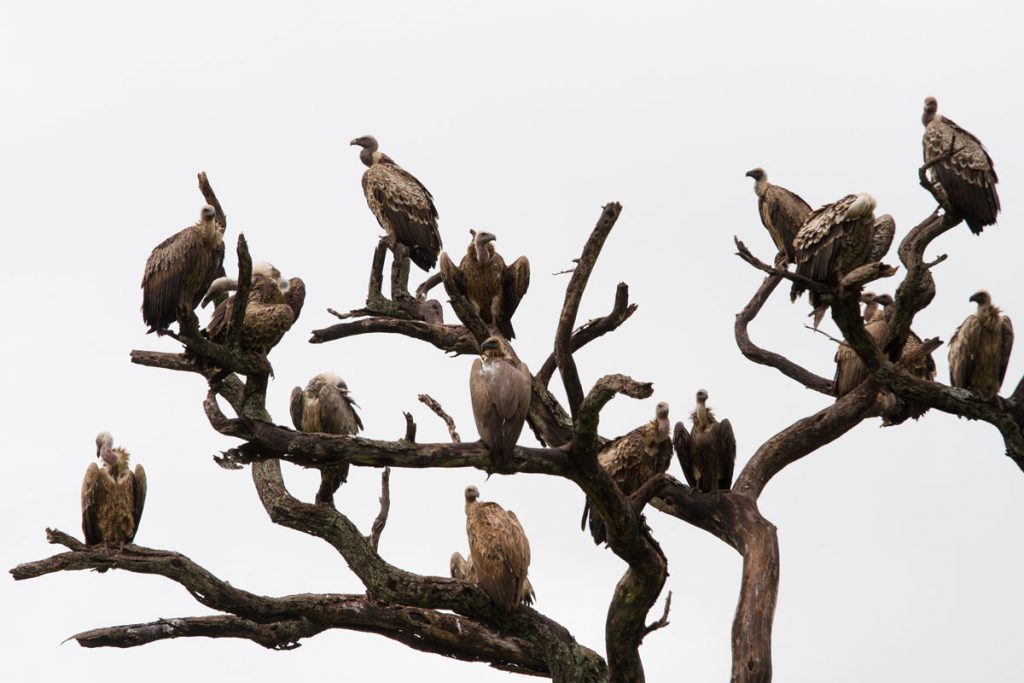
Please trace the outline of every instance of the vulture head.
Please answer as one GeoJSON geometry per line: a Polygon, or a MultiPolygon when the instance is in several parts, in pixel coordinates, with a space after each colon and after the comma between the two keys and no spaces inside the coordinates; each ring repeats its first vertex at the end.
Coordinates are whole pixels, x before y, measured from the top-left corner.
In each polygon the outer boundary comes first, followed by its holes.
{"type": "Polygon", "coordinates": [[[888,294],[881,294],[873,297],[872,302],[883,307],[887,307],[893,304],[894,300],[892,296],[888,294]]]}
{"type": "Polygon", "coordinates": [[[95,441],[96,445],[96,457],[98,458],[102,456],[103,451],[112,449],[113,445],[113,439],[111,433],[104,431],[98,434],[95,441]]]}
{"type": "Polygon", "coordinates": [[[366,135],[352,139],[350,145],[358,146],[362,148],[360,155],[360,160],[368,167],[373,164],[373,155],[378,149],[378,142],[372,135],[366,135]]]}
{"type": "Polygon", "coordinates": [[[484,231],[476,232],[470,231],[474,233],[473,243],[478,263],[484,264],[489,261],[493,252],[493,248],[489,250],[488,245],[496,240],[496,236],[489,232],[484,231]]]}
{"type": "Polygon", "coordinates": [[[765,171],[762,167],[758,167],[746,172],[745,176],[753,178],[756,181],[761,181],[766,180],[767,176],[765,171]]]}
{"type": "Polygon", "coordinates": [[[500,338],[495,336],[490,336],[480,346],[481,356],[485,358],[502,358],[508,356],[505,346],[506,342],[500,338]]]}
{"type": "Polygon", "coordinates": [[[470,506],[478,500],[480,495],[477,486],[471,485],[466,487],[464,494],[467,513],[470,506]]]}
{"type": "Polygon", "coordinates": [[[216,211],[214,207],[208,204],[202,207],[200,214],[200,218],[201,222],[209,222],[214,220],[216,216],[216,211]]]}
{"type": "Polygon", "coordinates": [[[656,418],[657,436],[662,439],[668,439],[670,427],[669,420],[669,404],[666,402],[659,402],[656,407],[656,418]]]}
{"type": "Polygon", "coordinates": [[[869,193],[859,193],[857,197],[849,207],[844,217],[846,221],[858,219],[868,215],[872,214],[876,206],[876,200],[869,193]]]}
{"type": "Polygon", "coordinates": [[[265,261],[260,261],[252,264],[252,276],[260,275],[276,281],[281,281],[281,272],[272,264],[265,261]]]}
{"type": "Polygon", "coordinates": [[[706,402],[708,398],[708,392],[704,389],[699,389],[696,394],[696,399],[699,404],[702,404],[706,402]]]}
{"type": "Polygon", "coordinates": [[[934,118],[937,111],[937,99],[931,96],[927,96],[924,101],[924,109],[922,117],[922,122],[926,127],[934,118]]]}
{"type": "Polygon", "coordinates": [[[979,290],[970,297],[969,301],[977,303],[979,308],[986,305],[991,305],[991,295],[985,290],[979,290]]]}
{"type": "Polygon", "coordinates": [[[423,316],[424,322],[430,325],[440,325],[444,324],[443,317],[443,309],[439,301],[435,299],[431,299],[424,302],[421,309],[423,316]]]}

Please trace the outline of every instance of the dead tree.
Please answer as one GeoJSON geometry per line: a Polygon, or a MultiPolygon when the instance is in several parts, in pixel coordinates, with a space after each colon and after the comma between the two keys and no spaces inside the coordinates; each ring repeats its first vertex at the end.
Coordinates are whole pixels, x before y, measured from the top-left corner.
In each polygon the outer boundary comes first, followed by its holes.
{"type": "MultiPolygon", "coordinates": [[[[318,537],[335,548],[366,588],[365,594],[262,596],[234,587],[177,552],[138,547],[88,547],[62,531],[47,530],[47,538],[68,551],[11,569],[16,580],[67,570],[114,568],[163,576],[184,586],[198,602],[223,614],[94,629],[72,637],[85,647],[132,647],[163,639],[184,637],[243,638],[272,649],[288,649],[327,629],[349,629],[381,634],[419,650],[558,681],[643,681],[640,647],[647,634],[668,624],[668,603],[660,619],[646,621],[666,581],[668,561],[641,516],[648,503],[661,512],[709,532],[734,548],[744,558],[740,594],[732,631],[732,681],[769,682],[772,674],[771,636],[779,579],[779,547],[775,527],[757,509],[760,494],[779,471],[842,436],[876,410],[879,388],[942,411],[990,423],[1004,436],[1007,455],[1024,470],[1024,379],[1008,398],[984,399],[971,392],[914,377],[898,360],[915,315],[932,301],[936,289],[929,269],[945,257],[926,262],[923,254],[932,241],[961,221],[957,216],[934,213],[908,232],[897,251],[906,273],[897,289],[888,341],[879,348],[865,331],[858,304],[863,285],[896,272],[882,263],[871,263],[849,274],[835,289],[804,281],[831,296],[833,319],[872,374],[871,378],[830,405],[785,427],[752,452],[730,491],[702,495],[667,474],[656,477],[627,497],[597,464],[601,409],[619,393],[637,399],[652,395],[652,385],[617,374],[604,375],[585,391],[573,357],[582,347],[623,324],[634,311],[626,284],[619,284],[610,314],[576,328],[578,311],[590,274],[622,206],[606,204],[571,274],[550,355],[535,375],[528,421],[542,448],[517,447],[505,473],[527,472],[562,477],[576,483],[606,523],[608,546],[627,566],[608,607],[604,657],[577,642],[564,627],[525,605],[508,614],[497,609],[481,589],[464,581],[409,573],[386,562],[376,551],[388,512],[387,468],[471,467],[490,472],[491,458],[483,444],[458,442],[454,423],[435,402],[434,411],[445,418],[454,442],[423,444],[415,442],[415,425],[407,414],[407,433],[396,441],[297,432],[274,424],[264,406],[270,362],[240,351],[235,337],[222,347],[201,337],[193,320],[178,335],[186,353],[131,352],[134,364],[202,374],[210,384],[203,406],[212,429],[242,442],[217,458],[221,466],[240,469],[248,464],[259,496],[272,522],[318,537]],[[343,464],[383,468],[381,508],[370,535],[364,535],[341,510],[297,500],[283,485],[280,460],[315,469],[343,464]],[[547,389],[556,368],[569,398],[567,409],[547,389]],[[234,418],[222,412],[221,400],[232,406],[234,418]]],[[[391,301],[381,295],[384,250],[376,249],[366,307],[341,316],[344,321],[313,333],[314,345],[360,334],[392,333],[421,340],[451,354],[473,354],[490,332],[465,299],[457,294],[450,302],[462,325],[427,324],[413,300],[391,301]]],[[[768,275],[735,320],[735,340],[747,360],[773,367],[800,385],[831,397],[831,382],[779,353],[758,347],[746,330],[783,279],[799,277],[764,263],[737,241],[740,257],[768,275]]],[[[250,262],[244,239],[238,238],[240,298],[248,287],[250,262]]],[[[408,273],[400,259],[392,274],[392,291],[405,291],[408,273]]],[[[223,217],[209,184],[200,176],[202,192],[223,217]]],[[[439,281],[436,275],[420,286],[419,298],[439,281]]],[[[238,306],[234,329],[241,330],[245,306],[238,306]]],[[[939,340],[926,340],[924,349],[935,350],[939,340]]]]}

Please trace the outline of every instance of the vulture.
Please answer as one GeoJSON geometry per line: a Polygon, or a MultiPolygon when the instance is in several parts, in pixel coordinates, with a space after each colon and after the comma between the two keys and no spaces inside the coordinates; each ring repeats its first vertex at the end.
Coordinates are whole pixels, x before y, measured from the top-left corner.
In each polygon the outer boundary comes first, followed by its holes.
{"type": "Polygon", "coordinates": [[[735,464],[736,448],[735,436],[729,419],[718,421],[711,410],[705,405],[709,394],[702,388],[696,393],[697,406],[691,414],[692,428],[689,434],[682,422],[677,422],[674,429],[673,445],[686,479],[691,488],[704,493],[730,489],[735,464]]]}
{"type": "Polygon", "coordinates": [[[890,214],[885,214],[875,220],[873,228],[872,243],[866,263],[881,261],[887,253],[893,241],[896,227],[894,220],[890,214]]]}
{"type": "MultiPolygon", "coordinates": [[[[333,373],[320,373],[310,380],[304,389],[296,385],[291,392],[290,413],[294,426],[298,431],[354,435],[363,429],[363,423],[354,408],[358,406],[351,397],[346,382],[333,373]]],[[[333,496],[342,483],[347,481],[349,465],[345,463],[336,466],[326,467],[321,470],[321,484],[316,496],[316,502],[333,505],[333,496]]]]}
{"type": "Polygon", "coordinates": [[[103,469],[99,468],[96,463],[91,463],[86,471],[81,490],[82,524],[86,544],[91,546],[104,543],[117,544],[131,543],[135,537],[142,514],[147,490],[147,481],[144,468],[140,465],[135,466],[134,472],[129,469],[129,453],[123,448],[113,448],[113,438],[109,432],[101,432],[96,439],[96,457],[103,459],[103,469]]]}
{"type": "Polygon", "coordinates": [[[421,182],[397,164],[388,156],[378,150],[378,142],[373,136],[363,136],[352,140],[349,144],[361,146],[360,159],[367,168],[362,177],[362,187],[369,207],[393,244],[400,243],[408,249],[411,260],[424,271],[428,271],[435,266],[442,244],[437,224],[438,215],[431,194],[421,182]]]}
{"type": "Polygon", "coordinates": [[[504,510],[497,502],[479,502],[479,492],[476,486],[469,486],[465,490],[466,527],[470,551],[468,572],[487,594],[500,609],[511,612],[522,602],[532,601],[533,597],[527,576],[530,559],[529,542],[514,512],[504,510]]]}
{"type": "Polygon", "coordinates": [[[495,236],[488,232],[471,231],[473,237],[457,269],[445,252],[441,256],[441,272],[447,289],[454,287],[457,293],[464,294],[483,322],[497,329],[508,341],[515,338],[512,317],[529,286],[530,278],[530,266],[527,257],[521,256],[508,266],[494,247],[495,236]]]}
{"type": "Polygon", "coordinates": [[[532,375],[524,363],[515,358],[507,341],[493,335],[480,344],[481,356],[473,362],[470,377],[470,390],[473,415],[481,439],[491,452],[492,466],[497,470],[511,465],[513,452],[526,420],[532,392],[532,375]]]}
{"type": "Polygon", "coordinates": [[[143,290],[142,312],[144,321],[149,327],[148,333],[167,329],[170,324],[178,319],[178,310],[183,307],[191,311],[197,307],[211,283],[219,276],[223,275],[223,262],[225,250],[223,240],[223,228],[215,222],[216,211],[211,205],[203,205],[197,223],[178,232],[155,247],[147,260],[141,286],[143,290]]]}
{"type": "MultiPolygon", "coordinates": [[[[866,263],[875,250],[875,218],[872,212],[877,204],[871,195],[863,193],[848,195],[834,203],[826,205],[816,211],[804,222],[794,241],[797,274],[827,285],[836,286],[844,275],[866,263]]],[[[820,293],[811,292],[809,296],[815,312],[815,328],[827,306],[820,293]]],[[[802,285],[794,282],[791,289],[791,300],[795,301],[804,290],[802,285]]]]}
{"type": "MultiPolygon", "coordinates": [[[[452,578],[469,582],[475,584],[479,583],[477,574],[471,558],[467,559],[458,552],[454,552],[450,558],[450,573],[452,578]]],[[[536,601],[536,596],[528,577],[524,581],[522,604],[531,605],[536,601]]]]}
{"type": "Polygon", "coordinates": [[[976,312],[967,317],[954,333],[949,343],[949,355],[950,379],[952,386],[972,390],[984,398],[991,398],[997,395],[1005,376],[1013,342],[1013,330],[1011,320],[1002,314],[999,308],[993,306],[990,294],[982,289],[968,299],[978,304],[976,312]]]}
{"type": "MultiPolygon", "coordinates": [[[[226,276],[222,276],[214,280],[210,285],[199,305],[203,308],[215,301],[215,309],[229,296],[229,292],[237,290],[238,286],[237,279],[226,276]]],[[[252,264],[251,273],[253,277],[260,275],[272,279],[281,284],[281,272],[272,264],[265,261],[260,261],[252,264]]]]}
{"type": "MultiPolygon", "coordinates": [[[[252,268],[252,282],[256,281],[257,276],[268,278],[277,283],[282,292],[282,299],[293,311],[293,323],[299,319],[306,295],[304,282],[301,278],[295,277],[282,281],[280,271],[270,263],[264,261],[255,263],[252,268]]],[[[226,277],[220,277],[212,283],[202,301],[203,308],[212,301],[218,301],[211,319],[211,325],[214,319],[223,320],[229,301],[232,308],[234,296],[228,297],[227,293],[238,288],[237,279],[226,277]]]]}
{"type": "MultiPolygon", "coordinates": [[[[669,429],[669,404],[660,401],[656,407],[655,419],[606,444],[598,454],[598,462],[625,495],[629,496],[654,476],[666,472],[671,462],[672,450],[669,429]]],[[[590,499],[586,500],[580,528],[586,528],[589,519],[589,529],[596,545],[607,541],[604,520],[591,508],[590,499]]]]}
{"type": "Polygon", "coordinates": [[[762,224],[769,232],[779,252],[777,263],[795,263],[796,253],[794,247],[794,240],[800,228],[812,212],[811,207],[798,195],[783,187],[768,182],[766,173],[763,168],[758,167],[745,174],[755,180],[754,190],[758,200],[758,208],[762,224]]]}
{"type": "MultiPolygon", "coordinates": [[[[836,369],[833,384],[833,392],[836,397],[842,397],[854,389],[870,376],[869,371],[855,351],[844,341],[838,347],[835,356],[836,369]]],[[[864,310],[865,329],[880,349],[889,334],[893,298],[886,294],[871,297],[864,310]]],[[[882,412],[883,424],[888,425],[900,424],[910,418],[917,419],[928,411],[928,406],[899,398],[887,390],[881,390],[883,407],[882,412]]],[[[922,379],[933,380],[936,374],[935,362],[930,354],[919,358],[906,367],[907,371],[922,379]]],[[[900,355],[905,358],[915,353],[922,346],[922,339],[911,330],[900,355]]]]}
{"type": "MultiPolygon", "coordinates": [[[[293,324],[295,319],[294,309],[285,300],[285,296],[278,283],[269,278],[257,275],[253,280],[247,304],[240,344],[244,351],[266,353],[276,345],[293,324]]],[[[230,297],[222,306],[218,306],[206,328],[206,333],[210,341],[222,344],[226,343],[231,330],[233,311],[236,301],[235,297],[230,297]]]]}
{"type": "Polygon", "coordinates": [[[980,234],[986,226],[995,224],[1001,206],[996,188],[998,180],[991,158],[978,138],[949,119],[937,113],[937,100],[933,97],[926,97],[922,119],[925,130],[922,141],[925,164],[935,163],[930,169],[931,181],[940,187],[949,209],[962,216],[973,234],[980,234]]]}

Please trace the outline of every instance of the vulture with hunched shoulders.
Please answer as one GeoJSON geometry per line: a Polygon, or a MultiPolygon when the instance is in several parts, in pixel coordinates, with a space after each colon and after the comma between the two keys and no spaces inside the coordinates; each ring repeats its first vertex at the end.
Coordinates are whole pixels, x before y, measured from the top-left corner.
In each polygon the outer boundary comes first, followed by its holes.
{"type": "Polygon", "coordinates": [[[702,388],[696,393],[697,406],[691,414],[692,428],[688,433],[682,422],[677,422],[674,429],[673,445],[685,477],[691,488],[704,493],[731,489],[736,453],[736,441],[730,421],[726,419],[719,422],[706,404],[708,393],[702,388]]]}
{"type": "MultiPolygon", "coordinates": [[[[332,434],[355,435],[364,428],[356,409],[357,405],[351,397],[346,382],[333,373],[325,372],[317,375],[308,382],[305,389],[295,386],[291,392],[290,413],[294,427],[299,431],[332,434]]],[[[346,463],[321,469],[321,484],[315,498],[316,502],[333,505],[333,495],[346,480],[350,466],[346,463]]]]}
{"type": "MultiPolygon", "coordinates": [[[[295,321],[295,310],[286,300],[278,282],[257,274],[253,279],[248,299],[240,341],[240,347],[247,352],[267,353],[280,341],[295,321]]],[[[206,336],[213,342],[225,345],[231,332],[234,307],[237,303],[235,297],[231,297],[215,310],[205,330],[206,336]]]]}
{"type": "Polygon", "coordinates": [[[932,183],[937,184],[948,205],[948,209],[961,216],[975,235],[980,234],[986,226],[995,224],[1001,206],[996,187],[998,180],[991,158],[978,138],[949,119],[937,113],[937,100],[933,97],[926,97],[922,119],[925,129],[922,141],[925,164],[935,164],[929,169],[932,183]]]}
{"type": "Polygon", "coordinates": [[[369,207],[386,233],[392,245],[397,241],[408,249],[411,260],[424,271],[428,271],[435,266],[442,244],[437,223],[438,216],[431,194],[421,182],[397,164],[387,155],[379,151],[377,139],[368,135],[353,139],[349,144],[361,146],[360,159],[367,168],[362,177],[362,186],[369,207]]]}
{"type": "Polygon", "coordinates": [[[464,294],[484,323],[498,330],[508,340],[515,339],[512,318],[529,286],[530,278],[530,267],[528,259],[522,255],[508,266],[494,247],[495,236],[488,232],[470,230],[473,238],[457,268],[445,252],[441,254],[440,267],[445,286],[450,294],[464,294]]]}
{"type": "Polygon", "coordinates": [[[101,432],[96,439],[96,456],[103,460],[103,469],[99,468],[96,463],[90,463],[83,480],[81,495],[82,524],[86,545],[94,545],[106,543],[117,544],[131,543],[135,538],[144,507],[147,489],[146,472],[140,464],[133,471],[129,469],[129,454],[123,447],[113,448],[113,439],[109,432],[101,432]]]}
{"type": "MultiPolygon", "coordinates": [[[[666,472],[671,462],[672,452],[669,417],[669,403],[658,402],[654,419],[606,444],[598,454],[598,463],[615,482],[624,495],[631,495],[649,480],[659,474],[666,472]]],[[[588,523],[595,545],[608,541],[604,520],[592,507],[589,497],[585,503],[581,525],[585,529],[588,523]]]]}
{"type": "Polygon", "coordinates": [[[532,392],[532,377],[526,365],[515,357],[507,341],[493,335],[480,344],[481,356],[473,362],[470,377],[470,389],[472,409],[478,433],[491,452],[493,468],[500,470],[511,465],[514,448],[525,424],[532,392]]]}
{"type": "Polygon", "coordinates": [[[216,212],[213,206],[203,205],[198,222],[172,235],[153,249],[147,260],[142,281],[143,296],[142,313],[144,321],[149,327],[148,333],[165,331],[176,320],[180,309],[195,310],[213,280],[224,274],[223,267],[224,252],[223,227],[216,223],[216,212]]]}
{"type": "Polygon", "coordinates": [[[466,527],[470,551],[468,567],[465,560],[461,566],[482,588],[499,608],[509,612],[514,611],[519,604],[533,600],[532,588],[527,577],[531,557],[529,542],[514,512],[503,508],[497,503],[480,501],[478,487],[470,486],[465,489],[466,527]]]}
{"type": "Polygon", "coordinates": [[[785,188],[768,182],[766,173],[763,168],[758,167],[747,172],[746,176],[755,179],[754,191],[758,199],[758,208],[762,224],[767,229],[775,244],[779,253],[775,263],[782,265],[795,262],[794,240],[800,228],[812,212],[811,208],[800,196],[785,188]]]}
{"type": "MultiPolygon", "coordinates": [[[[450,558],[450,574],[452,578],[469,582],[475,584],[479,583],[477,572],[471,558],[465,558],[460,552],[454,552],[450,558]]],[[[526,605],[533,605],[536,599],[536,596],[528,577],[524,581],[522,603],[526,605]]]]}
{"type": "Polygon", "coordinates": [[[981,290],[970,297],[970,301],[977,303],[977,311],[967,317],[954,333],[949,343],[949,366],[952,386],[974,391],[984,398],[991,398],[997,395],[1005,376],[1013,343],[1013,330],[1011,320],[992,304],[991,296],[987,291],[981,290]]]}

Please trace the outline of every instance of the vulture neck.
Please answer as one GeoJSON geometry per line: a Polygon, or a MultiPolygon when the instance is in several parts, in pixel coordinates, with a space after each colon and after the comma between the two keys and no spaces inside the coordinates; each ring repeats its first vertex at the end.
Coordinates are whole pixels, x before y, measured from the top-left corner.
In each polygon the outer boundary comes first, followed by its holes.
{"type": "Polygon", "coordinates": [[[766,177],[761,177],[755,181],[754,191],[757,197],[762,198],[765,196],[768,186],[768,182],[766,177]]]}
{"type": "Polygon", "coordinates": [[[207,220],[202,220],[200,225],[202,232],[203,239],[208,243],[215,242],[218,235],[217,225],[214,218],[207,220]]]}
{"type": "Polygon", "coordinates": [[[922,124],[927,127],[930,123],[938,117],[938,116],[935,110],[925,110],[922,116],[922,124]]]}
{"type": "Polygon", "coordinates": [[[482,265],[487,263],[490,259],[490,255],[486,242],[476,242],[475,240],[474,245],[475,253],[477,262],[482,265]]]}
{"type": "Polygon", "coordinates": [[[864,322],[869,322],[873,320],[878,310],[879,304],[876,302],[872,302],[866,305],[863,315],[864,322]]]}
{"type": "Polygon", "coordinates": [[[704,425],[708,424],[710,421],[709,417],[710,415],[705,402],[698,402],[694,412],[695,418],[695,422],[704,425]]]}
{"type": "Polygon", "coordinates": [[[473,505],[477,504],[477,500],[467,500],[465,504],[465,511],[468,516],[473,505]]]}
{"type": "Polygon", "coordinates": [[[670,431],[670,425],[668,417],[661,418],[659,416],[656,420],[656,429],[658,438],[663,439],[668,438],[670,431]]]}
{"type": "Polygon", "coordinates": [[[991,302],[979,303],[976,314],[978,318],[984,319],[993,318],[993,317],[997,318],[1000,312],[997,307],[993,306],[991,302]]]}
{"type": "Polygon", "coordinates": [[[360,150],[360,159],[365,166],[370,167],[378,160],[374,158],[377,149],[376,145],[371,147],[365,147],[360,150]]]}

